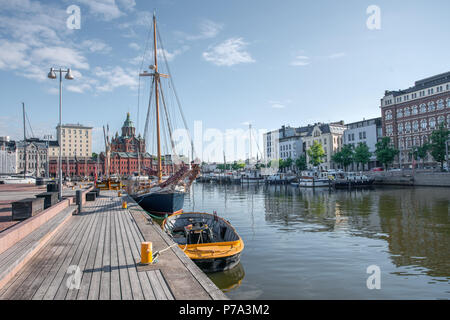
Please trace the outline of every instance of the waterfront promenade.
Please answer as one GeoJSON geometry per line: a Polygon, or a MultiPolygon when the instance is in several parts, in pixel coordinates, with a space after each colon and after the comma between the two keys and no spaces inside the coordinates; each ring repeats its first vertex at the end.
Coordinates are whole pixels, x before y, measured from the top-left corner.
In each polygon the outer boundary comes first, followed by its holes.
{"type": "MultiPolygon", "coordinates": [[[[0,289],[0,299],[67,300],[117,300],[121,299],[126,300],[218,299],[228,299],[200,269],[176,246],[161,253],[156,264],[149,266],[140,266],[140,244],[144,241],[152,241],[154,251],[165,249],[173,243],[133,200],[127,196],[118,197],[117,191],[102,191],[100,196],[94,201],[86,202],[81,213],[76,214],[74,205],[68,206],[74,212],[45,245],[41,247],[25,265],[7,282],[0,289]],[[122,201],[128,201],[128,209],[122,209],[122,201]]],[[[0,254],[0,259],[5,257],[6,251],[0,254]]],[[[4,262],[0,260],[0,269],[4,262]]]]}

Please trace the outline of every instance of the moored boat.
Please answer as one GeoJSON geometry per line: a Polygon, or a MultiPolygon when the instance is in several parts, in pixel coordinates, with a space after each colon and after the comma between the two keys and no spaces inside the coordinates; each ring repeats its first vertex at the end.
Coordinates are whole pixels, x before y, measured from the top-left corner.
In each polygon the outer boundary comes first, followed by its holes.
{"type": "Polygon", "coordinates": [[[163,228],[172,238],[191,260],[192,259],[204,272],[217,272],[231,269],[239,263],[241,254],[244,248],[244,243],[233,226],[226,220],[214,214],[194,212],[182,212],[184,213],[175,214],[166,218],[163,223],[163,228]]]}
{"type": "Polygon", "coordinates": [[[299,179],[299,186],[302,187],[326,187],[330,186],[330,180],[327,173],[327,172],[304,171],[303,171],[299,179]]]}
{"type": "Polygon", "coordinates": [[[373,185],[374,181],[374,178],[370,177],[367,176],[361,173],[349,172],[340,172],[335,175],[335,179],[333,180],[333,184],[335,188],[339,188],[360,187],[365,187],[373,185]]]}

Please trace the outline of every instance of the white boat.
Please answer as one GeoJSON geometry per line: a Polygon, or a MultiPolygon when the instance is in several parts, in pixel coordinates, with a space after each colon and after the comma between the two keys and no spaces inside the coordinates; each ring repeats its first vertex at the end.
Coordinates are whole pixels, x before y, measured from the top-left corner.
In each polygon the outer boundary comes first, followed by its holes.
{"type": "Polygon", "coordinates": [[[26,177],[19,175],[11,175],[13,176],[8,176],[0,179],[0,183],[5,184],[34,184],[36,183],[36,179],[34,177],[30,177],[26,176],[26,177]]]}
{"type": "Polygon", "coordinates": [[[252,171],[246,171],[241,177],[241,183],[245,184],[264,183],[264,179],[261,175],[259,171],[255,170],[250,170],[252,171]]]}
{"type": "Polygon", "coordinates": [[[370,186],[374,183],[374,178],[366,176],[362,172],[358,173],[352,172],[341,172],[337,174],[336,174],[333,182],[334,188],[338,188],[359,187],[370,186]]]}
{"type": "Polygon", "coordinates": [[[303,171],[300,178],[299,179],[299,186],[302,187],[326,187],[330,186],[330,180],[327,172],[309,171],[303,171]]]}

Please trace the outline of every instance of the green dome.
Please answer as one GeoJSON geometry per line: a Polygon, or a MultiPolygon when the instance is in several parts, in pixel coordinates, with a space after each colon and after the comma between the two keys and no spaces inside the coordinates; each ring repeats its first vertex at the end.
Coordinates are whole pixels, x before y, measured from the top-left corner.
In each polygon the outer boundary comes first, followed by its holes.
{"type": "Polygon", "coordinates": [[[123,127],[134,127],[132,120],[130,118],[130,114],[128,111],[127,116],[127,117],[124,123],[123,127]]]}

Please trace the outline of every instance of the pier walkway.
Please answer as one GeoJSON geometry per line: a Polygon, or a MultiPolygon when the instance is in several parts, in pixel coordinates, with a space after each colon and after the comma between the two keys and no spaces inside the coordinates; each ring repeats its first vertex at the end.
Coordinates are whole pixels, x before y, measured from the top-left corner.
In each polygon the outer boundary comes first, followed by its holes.
{"type": "Polygon", "coordinates": [[[165,249],[174,243],[157,225],[152,223],[148,216],[133,200],[126,196],[118,197],[116,191],[102,191],[100,197],[91,202],[86,202],[81,213],[71,216],[52,237],[0,290],[0,299],[67,300],[75,299],[82,300],[117,300],[121,299],[130,300],[214,299],[228,299],[197,266],[176,245],[161,253],[156,264],[148,266],[139,266],[141,241],[153,241],[153,251],[165,249]],[[128,209],[122,209],[122,200],[128,201],[128,209]]]}

